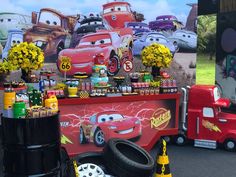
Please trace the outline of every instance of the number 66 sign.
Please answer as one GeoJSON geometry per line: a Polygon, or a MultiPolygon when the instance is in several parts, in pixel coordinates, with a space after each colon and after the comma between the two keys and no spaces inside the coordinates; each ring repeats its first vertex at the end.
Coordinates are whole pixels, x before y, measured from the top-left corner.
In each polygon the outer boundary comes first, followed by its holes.
{"type": "Polygon", "coordinates": [[[60,70],[66,72],[70,70],[71,68],[71,62],[69,57],[62,56],[60,59],[61,61],[60,66],[60,70]]]}

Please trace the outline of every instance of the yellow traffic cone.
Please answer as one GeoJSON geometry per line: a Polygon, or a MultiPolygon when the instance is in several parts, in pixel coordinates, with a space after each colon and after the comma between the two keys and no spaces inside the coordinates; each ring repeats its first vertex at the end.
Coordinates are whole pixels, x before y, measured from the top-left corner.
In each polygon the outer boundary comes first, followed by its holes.
{"type": "Polygon", "coordinates": [[[170,172],[169,163],[169,159],[167,153],[166,145],[166,141],[164,140],[162,140],[160,148],[160,152],[156,162],[157,164],[156,168],[155,177],[172,177],[172,174],[170,172]]]}
{"type": "Polygon", "coordinates": [[[73,164],[75,173],[75,177],[79,177],[78,168],[77,163],[74,159],[73,164]]]}

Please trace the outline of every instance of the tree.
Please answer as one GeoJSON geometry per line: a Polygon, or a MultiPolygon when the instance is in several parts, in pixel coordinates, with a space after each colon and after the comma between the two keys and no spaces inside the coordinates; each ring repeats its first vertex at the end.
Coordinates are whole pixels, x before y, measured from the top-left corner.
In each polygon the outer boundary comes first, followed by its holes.
{"type": "Polygon", "coordinates": [[[204,16],[199,16],[198,19],[198,30],[197,28],[198,36],[198,51],[207,54],[209,54],[209,59],[211,59],[212,60],[216,52],[216,15],[208,15],[204,16]]]}

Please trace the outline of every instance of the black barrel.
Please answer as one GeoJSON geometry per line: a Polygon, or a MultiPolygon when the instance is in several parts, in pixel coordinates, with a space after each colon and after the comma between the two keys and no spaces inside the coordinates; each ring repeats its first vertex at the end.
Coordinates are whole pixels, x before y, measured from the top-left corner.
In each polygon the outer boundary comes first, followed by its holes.
{"type": "Polygon", "coordinates": [[[53,116],[42,118],[19,119],[9,118],[2,117],[2,129],[3,161],[3,172],[5,177],[60,177],[60,133],[59,114],[53,116]]]}

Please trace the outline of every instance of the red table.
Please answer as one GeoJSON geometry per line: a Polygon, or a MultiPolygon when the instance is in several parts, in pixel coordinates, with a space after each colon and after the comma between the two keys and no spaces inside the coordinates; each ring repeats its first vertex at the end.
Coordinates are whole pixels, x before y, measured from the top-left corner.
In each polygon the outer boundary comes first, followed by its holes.
{"type": "Polygon", "coordinates": [[[150,150],[162,136],[175,135],[178,133],[178,119],[179,109],[180,93],[175,94],[165,94],[141,96],[102,97],[82,99],[78,98],[62,99],[59,100],[59,107],[61,114],[60,120],[62,139],[62,144],[67,150],[70,156],[89,151],[101,151],[103,147],[97,147],[96,143],[95,134],[97,129],[101,130],[104,136],[105,142],[107,142],[109,138],[122,138],[136,140],[136,143],[148,150],[150,150]],[[80,129],[82,126],[84,134],[86,137],[86,143],[81,143],[80,129]],[[140,121],[140,131],[138,135],[137,127],[134,123],[133,128],[130,128],[132,121],[136,121],[137,125],[140,121]],[[116,120],[104,120],[111,117],[116,118],[122,116],[122,119],[116,120]]]}

